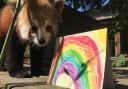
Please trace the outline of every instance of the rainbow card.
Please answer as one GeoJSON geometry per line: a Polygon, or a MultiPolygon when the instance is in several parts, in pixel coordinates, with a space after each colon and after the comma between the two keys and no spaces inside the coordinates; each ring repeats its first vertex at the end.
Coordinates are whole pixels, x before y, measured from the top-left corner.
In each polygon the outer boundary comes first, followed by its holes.
{"type": "Polygon", "coordinates": [[[67,35],[69,36],[60,37],[59,44],[59,46],[56,52],[55,53],[48,78],[48,83],[54,85],[63,87],[71,89],[102,89],[103,85],[104,74],[105,70],[106,55],[107,41],[107,28],[102,28],[104,29],[99,29],[94,31],[79,33],[80,34],[67,35]]]}

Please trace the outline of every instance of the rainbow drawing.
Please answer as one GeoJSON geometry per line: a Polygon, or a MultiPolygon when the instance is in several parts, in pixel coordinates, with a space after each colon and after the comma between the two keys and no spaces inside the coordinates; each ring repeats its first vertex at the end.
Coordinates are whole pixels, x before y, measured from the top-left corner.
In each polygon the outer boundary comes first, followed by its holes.
{"type": "Polygon", "coordinates": [[[99,29],[94,31],[79,33],[80,34],[75,34],[62,37],[57,51],[54,56],[50,71],[48,79],[48,83],[50,84],[59,86],[71,89],[102,89],[103,85],[104,74],[105,68],[106,56],[107,38],[107,28],[102,28],[104,29],[99,29]]]}

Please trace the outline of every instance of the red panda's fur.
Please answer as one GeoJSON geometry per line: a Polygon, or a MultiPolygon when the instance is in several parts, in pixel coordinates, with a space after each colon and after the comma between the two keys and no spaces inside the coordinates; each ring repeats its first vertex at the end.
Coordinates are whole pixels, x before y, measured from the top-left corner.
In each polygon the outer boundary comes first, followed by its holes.
{"type": "Polygon", "coordinates": [[[0,37],[4,37],[6,34],[8,30],[13,17],[13,14],[12,5],[8,4],[10,5],[5,6],[2,10],[0,14],[0,37]]]}

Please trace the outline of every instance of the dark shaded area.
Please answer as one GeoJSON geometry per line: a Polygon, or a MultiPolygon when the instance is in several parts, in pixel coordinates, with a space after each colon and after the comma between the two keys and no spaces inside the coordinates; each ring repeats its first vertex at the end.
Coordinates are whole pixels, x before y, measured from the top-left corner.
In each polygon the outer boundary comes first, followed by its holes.
{"type": "Polygon", "coordinates": [[[115,68],[117,69],[113,69],[114,76],[115,78],[128,79],[128,70],[121,69],[115,68]]]}
{"type": "Polygon", "coordinates": [[[50,68],[52,61],[54,53],[55,47],[55,39],[51,40],[51,41],[48,45],[44,47],[38,48],[32,46],[30,49],[30,54],[31,64],[30,62],[31,66],[31,69],[32,75],[38,76],[41,75],[48,75],[49,73],[50,68]]]}
{"type": "Polygon", "coordinates": [[[116,85],[115,89],[128,89],[128,85],[126,85],[116,84],[116,85]]]}
{"type": "MultiPolygon", "coordinates": [[[[127,85],[117,84],[116,84],[114,89],[128,89],[128,86],[127,85]]],[[[109,88],[103,88],[106,89],[111,89],[109,88]]]]}
{"type": "MultiPolygon", "coordinates": [[[[4,40],[3,38],[2,38],[0,38],[0,54],[3,46],[4,40]]],[[[0,71],[5,71],[6,70],[3,64],[0,68],[0,71]]]]}
{"type": "MultiPolygon", "coordinates": [[[[128,89],[128,85],[118,84],[118,82],[120,82],[115,80],[115,88],[114,89],[128,89]]],[[[102,88],[105,89],[111,89],[113,88],[102,88]]]]}
{"type": "Polygon", "coordinates": [[[127,41],[128,43],[128,33],[127,28],[121,31],[120,32],[121,38],[120,42],[121,40],[121,53],[128,53],[128,46],[127,41]]]}
{"type": "Polygon", "coordinates": [[[5,0],[0,0],[0,8],[1,8],[7,4],[3,1],[5,0]]]}
{"type": "Polygon", "coordinates": [[[100,24],[100,23],[91,17],[88,16],[84,13],[80,13],[73,9],[66,6],[65,7],[62,15],[62,19],[63,21],[60,25],[60,31],[58,35],[59,36],[67,35],[71,34],[69,35],[77,33],[84,32],[96,29],[97,28],[102,28],[105,26],[101,25],[100,24]]]}

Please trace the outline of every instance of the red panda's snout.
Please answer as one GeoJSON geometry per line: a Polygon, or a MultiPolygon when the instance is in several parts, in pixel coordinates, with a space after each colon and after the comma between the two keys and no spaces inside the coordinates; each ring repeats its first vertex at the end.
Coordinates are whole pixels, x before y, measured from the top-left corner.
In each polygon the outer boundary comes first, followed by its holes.
{"type": "Polygon", "coordinates": [[[58,29],[50,25],[46,25],[48,26],[45,26],[41,28],[35,27],[37,26],[32,26],[32,32],[33,30],[32,36],[33,34],[32,39],[33,37],[33,43],[37,45],[38,46],[46,46],[51,40],[52,39],[56,36],[57,30],[58,29]]]}

